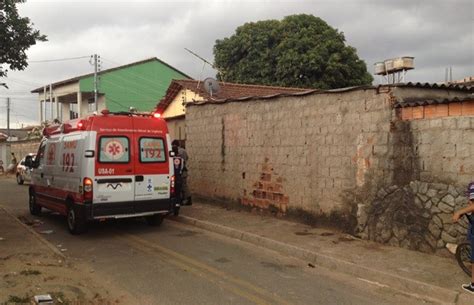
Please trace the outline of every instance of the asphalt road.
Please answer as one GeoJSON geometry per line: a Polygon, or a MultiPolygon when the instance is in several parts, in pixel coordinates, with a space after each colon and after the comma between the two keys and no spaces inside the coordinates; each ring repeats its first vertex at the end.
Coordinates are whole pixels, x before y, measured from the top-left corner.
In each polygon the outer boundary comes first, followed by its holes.
{"type": "Polygon", "coordinates": [[[362,304],[366,305],[397,304],[427,304],[423,301],[406,296],[379,285],[317,267],[309,267],[306,262],[289,258],[261,248],[169,220],[165,220],[161,227],[148,227],[142,219],[133,219],[95,223],[85,235],[73,236],[68,233],[65,218],[46,211],[39,217],[30,216],[28,210],[27,185],[17,185],[13,179],[0,178],[0,204],[16,215],[40,220],[43,224],[34,228],[39,232],[53,230],[50,234],[41,234],[71,260],[77,260],[90,266],[89,272],[93,272],[105,281],[113,282],[139,299],[141,304],[178,305],[269,304],[280,304],[284,305],[297,304],[362,304]]]}

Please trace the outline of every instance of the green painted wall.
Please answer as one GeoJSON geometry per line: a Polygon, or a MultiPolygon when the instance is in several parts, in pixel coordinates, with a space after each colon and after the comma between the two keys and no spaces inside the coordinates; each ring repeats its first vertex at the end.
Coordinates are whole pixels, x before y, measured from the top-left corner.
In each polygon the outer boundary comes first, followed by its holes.
{"type": "MultiPolygon", "coordinates": [[[[140,111],[151,111],[165,94],[168,87],[172,79],[186,79],[188,77],[164,64],[156,60],[154,60],[100,74],[99,88],[99,92],[105,94],[107,108],[112,112],[119,111],[128,111],[130,107],[134,107],[140,111]]],[[[79,80],[81,92],[93,92],[93,76],[79,80]]]]}

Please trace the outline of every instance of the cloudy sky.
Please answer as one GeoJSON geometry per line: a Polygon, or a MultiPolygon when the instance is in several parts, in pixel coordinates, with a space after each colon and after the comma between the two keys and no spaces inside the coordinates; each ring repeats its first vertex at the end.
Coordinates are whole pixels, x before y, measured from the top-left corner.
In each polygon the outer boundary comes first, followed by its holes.
{"type": "MultiPolygon", "coordinates": [[[[66,1],[51,1],[30,0],[17,6],[21,15],[29,17],[37,29],[48,36],[48,41],[39,43],[28,50],[30,65],[25,71],[11,71],[8,78],[1,81],[8,83],[10,90],[0,88],[0,127],[6,127],[6,97],[11,97],[12,103],[11,123],[14,127],[38,121],[38,107],[34,96],[29,91],[40,86],[94,71],[87,58],[54,62],[34,62],[55,59],[88,56],[95,53],[102,57],[102,70],[155,56],[197,79],[216,75],[213,70],[185,51],[185,46],[213,62],[214,41],[232,35],[237,27],[247,22],[270,19],[280,19],[288,15],[304,13],[316,15],[344,33],[348,44],[357,48],[359,57],[366,61],[369,71],[373,73],[373,63],[389,58],[401,56],[414,56],[416,69],[408,73],[406,81],[433,82],[445,81],[445,67],[452,67],[453,80],[474,75],[474,2],[470,0],[380,0],[244,1],[178,1],[66,1]]],[[[381,81],[375,76],[375,83],[381,81]]]]}

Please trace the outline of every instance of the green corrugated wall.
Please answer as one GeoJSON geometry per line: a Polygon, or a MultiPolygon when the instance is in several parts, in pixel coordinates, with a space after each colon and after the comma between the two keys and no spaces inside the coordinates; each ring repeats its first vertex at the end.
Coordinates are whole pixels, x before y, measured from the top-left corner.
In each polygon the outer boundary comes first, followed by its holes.
{"type": "MultiPolygon", "coordinates": [[[[157,60],[150,61],[100,74],[99,87],[99,92],[105,94],[107,108],[112,112],[119,111],[128,111],[130,107],[134,107],[140,111],[151,111],[165,94],[168,87],[172,79],[186,79],[188,77],[157,60]]],[[[81,92],[93,92],[93,76],[79,80],[81,92]]]]}

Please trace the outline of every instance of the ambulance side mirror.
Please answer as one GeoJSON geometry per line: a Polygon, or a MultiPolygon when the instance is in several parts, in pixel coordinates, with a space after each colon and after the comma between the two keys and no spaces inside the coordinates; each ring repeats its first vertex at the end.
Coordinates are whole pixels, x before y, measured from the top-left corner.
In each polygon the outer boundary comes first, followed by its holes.
{"type": "Polygon", "coordinates": [[[176,155],[174,151],[169,151],[169,156],[171,157],[175,157],[176,155]]]}

